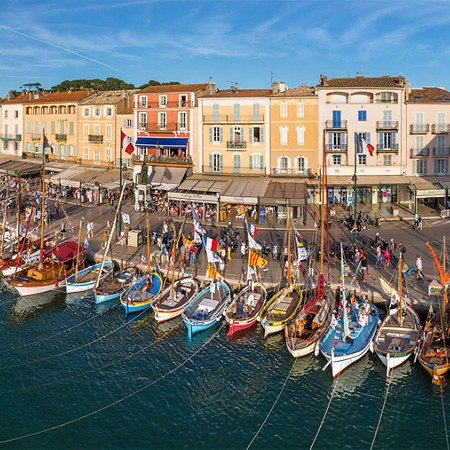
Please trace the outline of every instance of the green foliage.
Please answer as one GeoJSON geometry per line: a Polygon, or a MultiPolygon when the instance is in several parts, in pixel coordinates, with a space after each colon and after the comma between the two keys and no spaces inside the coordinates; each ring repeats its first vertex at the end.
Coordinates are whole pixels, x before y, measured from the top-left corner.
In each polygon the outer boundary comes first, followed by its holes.
{"type": "Polygon", "coordinates": [[[41,83],[36,82],[34,83],[30,83],[24,84],[18,89],[21,89],[23,91],[42,91],[43,89],[41,83]]]}
{"type": "Polygon", "coordinates": [[[52,87],[51,86],[51,91],[63,92],[71,90],[73,91],[82,90],[94,90],[103,91],[110,90],[129,89],[133,89],[136,87],[131,83],[127,83],[119,78],[109,77],[104,80],[98,79],[86,79],[70,80],[66,80],[52,87]]]}
{"type": "Polygon", "coordinates": [[[177,81],[163,82],[162,83],[158,81],[154,80],[149,80],[149,82],[139,86],[139,89],[143,89],[150,86],[172,85],[178,85],[181,83],[177,81]]]}

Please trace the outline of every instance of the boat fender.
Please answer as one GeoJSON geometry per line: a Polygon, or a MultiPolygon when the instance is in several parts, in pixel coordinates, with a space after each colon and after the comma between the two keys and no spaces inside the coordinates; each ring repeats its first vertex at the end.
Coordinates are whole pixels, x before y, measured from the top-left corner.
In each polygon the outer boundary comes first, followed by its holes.
{"type": "Polygon", "coordinates": [[[319,348],[319,343],[316,343],[314,350],[314,355],[317,357],[319,354],[320,346],[319,348]]]}
{"type": "Polygon", "coordinates": [[[374,345],[372,340],[369,345],[369,349],[371,353],[374,353],[374,345]]]}

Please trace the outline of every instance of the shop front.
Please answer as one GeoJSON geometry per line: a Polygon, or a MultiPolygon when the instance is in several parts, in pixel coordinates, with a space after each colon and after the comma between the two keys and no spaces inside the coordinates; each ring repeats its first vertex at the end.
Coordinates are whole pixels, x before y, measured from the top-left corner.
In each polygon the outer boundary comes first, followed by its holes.
{"type": "Polygon", "coordinates": [[[416,213],[421,214],[421,206],[426,206],[437,211],[444,209],[446,209],[447,203],[448,191],[445,185],[439,181],[420,179],[410,184],[410,193],[412,200],[412,207],[414,214],[416,213]]]}
{"type": "Polygon", "coordinates": [[[147,155],[154,155],[158,157],[177,157],[186,156],[186,150],[188,143],[188,138],[157,136],[152,136],[150,137],[138,137],[136,141],[136,145],[138,148],[145,149],[147,155]]]}

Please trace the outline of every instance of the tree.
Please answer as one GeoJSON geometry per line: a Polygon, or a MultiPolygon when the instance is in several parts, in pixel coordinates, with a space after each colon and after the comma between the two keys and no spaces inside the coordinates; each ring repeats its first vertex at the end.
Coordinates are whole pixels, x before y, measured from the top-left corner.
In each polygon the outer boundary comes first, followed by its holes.
{"type": "Polygon", "coordinates": [[[30,83],[24,84],[18,89],[21,89],[23,91],[42,91],[43,89],[41,83],[37,82],[33,83],[30,83]]]}
{"type": "Polygon", "coordinates": [[[16,90],[10,90],[8,93],[8,97],[9,99],[13,99],[19,96],[20,94],[20,92],[16,90]]]}
{"type": "Polygon", "coordinates": [[[127,83],[119,78],[109,77],[104,80],[98,79],[88,79],[66,80],[52,87],[51,90],[54,91],[63,92],[71,90],[73,91],[84,90],[95,90],[99,91],[112,90],[129,89],[133,89],[136,87],[131,83],[127,83]]]}

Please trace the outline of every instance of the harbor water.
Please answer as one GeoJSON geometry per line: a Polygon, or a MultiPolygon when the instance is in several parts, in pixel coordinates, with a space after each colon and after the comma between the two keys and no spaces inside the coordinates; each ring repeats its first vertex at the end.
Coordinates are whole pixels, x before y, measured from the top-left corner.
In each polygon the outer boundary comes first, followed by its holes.
{"type": "Polygon", "coordinates": [[[181,318],[158,326],[149,311],[127,320],[117,305],[108,305],[100,311],[93,307],[93,297],[69,298],[62,292],[21,299],[13,292],[2,288],[0,300],[0,399],[0,448],[41,449],[79,448],[88,449],[118,448],[167,449],[244,449],[248,447],[258,449],[309,449],[319,429],[314,448],[370,448],[383,410],[374,445],[378,449],[447,448],[446,423],[450,423],[450,385],[442,391],[432,386],[430,377],[413,359],[394,371],[390,386],[386,381],[384,367],[374,354],[368,354],[333,381],[322,357],[312,355],[295,361],[287,351],[282,334],[263,339],[263,329],[259,325],[230,340],[226,339],[226,327],[222,324],[189,340],[181,318]]]}

